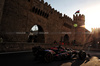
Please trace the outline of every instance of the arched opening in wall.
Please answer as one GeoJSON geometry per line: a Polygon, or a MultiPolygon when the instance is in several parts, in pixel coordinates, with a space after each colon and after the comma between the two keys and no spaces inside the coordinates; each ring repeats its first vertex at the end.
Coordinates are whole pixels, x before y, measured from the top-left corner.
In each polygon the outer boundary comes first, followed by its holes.
{"type": "Polygon", "coordinates": [[[38,10],[38,9],[36,7],[35,12],[36,14],[38,10]]]}
{"type": "Polygon", "coordinates": [[[38,15],[40,15],[40,8],[38,11],[38,15]]]}
{"type": "Polygon", "coordinates": [[[42,11],[40,11],[40,15],[42,15],[42,11]]]}
{"type": "Polygon", "coordinates": [[[33,7],[32,12],[35,12],[35,7],[33,7]]]}
{"type": "Polygon", "coordinates": [[[31,28],[28,38],[28,42],[39,43],[45,43],[44,31],[42,27],[39,25],[35,25],[31,28]]]}
{"type": "Polygon", "coordinates": [[[69,43],[69,38],[68,34],[65,34],[64,39],[64,43],[69,43]]]}

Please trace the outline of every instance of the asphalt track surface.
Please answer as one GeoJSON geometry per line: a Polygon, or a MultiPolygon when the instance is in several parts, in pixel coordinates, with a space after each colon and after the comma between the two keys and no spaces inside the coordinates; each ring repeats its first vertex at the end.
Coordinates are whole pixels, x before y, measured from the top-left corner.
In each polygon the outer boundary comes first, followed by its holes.
{"type": "Polygon", "coordinates": [[[91,51],[86,53],[90,53],[91,54],[91,58],[89,61],[88,59],[84,60],[80,60],[75,58],[76,59],[68,60],[55,61],[49,62],[51,63],[46,63],[42,61],[34,60],[34,57],[31,51],[23,51],[25,52],[21,51],[23,52],[12,52],[8,53],[10,52],[6,53],[0,53],[0,66],[100,66],[100,59],[99,61],[100,56],[100,52],[91,51]]]}

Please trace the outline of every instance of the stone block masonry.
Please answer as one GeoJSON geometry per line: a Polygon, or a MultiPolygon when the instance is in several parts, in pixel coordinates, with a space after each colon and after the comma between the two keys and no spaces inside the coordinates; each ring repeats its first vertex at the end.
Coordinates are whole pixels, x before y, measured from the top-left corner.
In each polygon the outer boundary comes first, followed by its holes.
{"type": "MultiPolygon", "coordinates": [[[[67,43],[72,43],[75,39],[76,41],[78,40],[78,43],[84,43],[82,42],[85,38],[85,37],[85,35],[81,34],[81,38],[83,36],[84,38],[81,39],[76,39],[80,36],[79,35],[75,35],[75,31],[78,32],[78,31],[81,32],[83,28],[78,28],[78,27],[76,28],[72,26],[76,23],[80,25],[84,25],[85,20],[85,16],[83,15],[79,15],[73,16],[73,19],[72,19],[68,16],[66,15],[62,16],[62,13],[59,12],[53,8],[46,2],[45,1],[45,4],[43,0],[0,0],[0,38],[4,39],[3,40],[3,42],[28,42],[28,41],[32,43],[37,43],[52,44],[55,40],[59,43],[60,41],[69,44],[67,43]],[[37,35],[35,35],[34,34],[31,30],[34,25],[36,25],[38,26],[38,30],[37,35]],[[33,33],[33,36],[29,34],[32,33],[33,33]],[[44,34],[39,34],[41,32],[44,34]],[[33,37],[35,36],[35,38],[33,37]]],[[[23,45],[24,47],[24,44],[23,45]]]]}

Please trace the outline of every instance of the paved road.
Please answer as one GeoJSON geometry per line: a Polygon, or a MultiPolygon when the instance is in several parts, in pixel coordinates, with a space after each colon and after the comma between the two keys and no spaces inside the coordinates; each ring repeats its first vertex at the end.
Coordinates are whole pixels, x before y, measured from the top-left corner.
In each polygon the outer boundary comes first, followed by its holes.
{"type": "Polygon", "coordinates": [[[35,61],[34,59],[34,55],[33,57],[32,52],[24,52],[16,53],[12,53],[8,54],[10,53],[5,54],[4,52],[4,54],[0,54],[0,66],[100,66],[100,62],[99,57],[100,59],[100,53],[98,52],[94,52],[90,51],[92,52],[87,52],[90,53],[92,55],[92,59],[91,57],[90,61],[86,60],[79,60],[75,59],[71,60],[55,61],[54,61],[50,63],[45,63],[41,61],[35,61]]]}

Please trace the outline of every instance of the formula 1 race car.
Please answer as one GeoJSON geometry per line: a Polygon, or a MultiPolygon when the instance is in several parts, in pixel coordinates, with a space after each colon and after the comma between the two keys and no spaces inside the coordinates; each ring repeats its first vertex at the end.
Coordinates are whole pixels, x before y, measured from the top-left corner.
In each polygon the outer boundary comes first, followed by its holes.
{"type": "Polygon", "coordinates": [[[39,46],[36,46],[32,48],[33,55],[35,56],[35,59],[40,59],[45,61],[46,62],[50,62],[54,60],[60,60],[67,59],[71,59],[78,56],[79,59],[85,59],[86,57],[86,52],[81,50],[82,51],[76,51],[71,49],[65,48],[61,46],[53,47],[46,49],[43,48],[39,46]]]}

